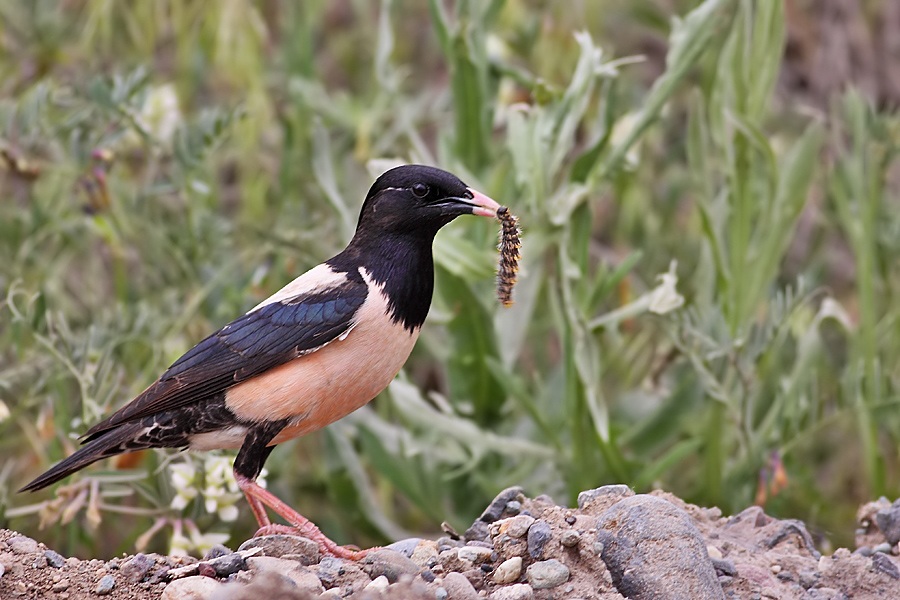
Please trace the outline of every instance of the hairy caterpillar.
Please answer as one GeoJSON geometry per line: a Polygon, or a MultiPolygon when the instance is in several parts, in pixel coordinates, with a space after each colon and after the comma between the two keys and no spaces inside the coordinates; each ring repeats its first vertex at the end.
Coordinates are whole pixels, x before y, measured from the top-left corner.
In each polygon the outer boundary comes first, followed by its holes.
{"type": "Polygon", "coordinates": [[[513,303],[512,296],[512,291],[517,279],[518,265],[520,258],[520,231],[518,225],[518,218],[512,214],[506,206],[501,206],[497,211],[497,218],[501,221],[500,242],[498,246],[499,254],[497,277],[497,296],[500,303],[508,307],[513,303]]]}

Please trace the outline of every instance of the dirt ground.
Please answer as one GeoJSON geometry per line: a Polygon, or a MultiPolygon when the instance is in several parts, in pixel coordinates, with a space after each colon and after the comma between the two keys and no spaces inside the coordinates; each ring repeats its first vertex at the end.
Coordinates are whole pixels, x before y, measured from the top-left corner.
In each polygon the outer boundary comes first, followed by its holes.
{"type": "Polygon", "coordinates": [[[83,560],[63,557],[34,540],[5,529],[0,532],[0,598],[79,600],[99,598],[139,600],[209,599],[213,600],[323,598],[427,598],[437,600],[477,599],[510,600],[578,598],[608,600],[626,598],[843,599],[900,598],[900,565],[897,542],[900,537],[900,506],[883,499],[860,508],[856,550],[840,549],[829,556],[819,555],[803,522],[770,518],[757,506],[733,516],[722,516],[718,509],[693,506],[664,491],[638,496],[625,486],[607,486],[580,494],[577,508],[560,507],[547,497],[527,498],[518,487],[504,490],[466,532],[434,540],[408,539],[371,552],[358,563],[320,556],[314,544],[298,536],[271,536],[249,540],[236,551],[220,547],[202,560],[140,554],[104,560],[83,560]]]}

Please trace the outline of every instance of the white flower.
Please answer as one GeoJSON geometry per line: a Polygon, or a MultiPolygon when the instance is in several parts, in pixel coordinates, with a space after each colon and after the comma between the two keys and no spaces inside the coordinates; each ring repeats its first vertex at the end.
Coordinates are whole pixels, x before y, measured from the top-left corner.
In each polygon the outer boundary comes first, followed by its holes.
{"type": "Polygon", "coordinates": [[[180,463],[174,463],[169,465],[170,479],[172,486],[177,491],[171,502],[170,506],[175,510],[180,511],[184,509],[198,494],[196,476],[196,470],[192,462],[187,461],[180,463]]]}
{"type": "Polygon", "coordinates": [[[187,556],[194,552],[201,556],[207,553],[214,545],[227,543],[229,534],[212,532],[202,533],[193,521],[185,520],[173,522],[174,527],[169,554],[174,557],[187,556]],[[182,525],[188,531],[186,536],[182,529],[182,525]]]}
{"type": "Polygon", "coordinates": [[[664,314],[681,307],[684,303],[684,297],[678,293],[676,287],[678,280],[676,273],[677,261],[672,261],[669,271],[656,277],[661,282],[650,293],[650,302],[648,308],[649,311],[657,314],[664,314]]]}
{"type": "Polygon", "coordinates": [[[170,145],[176,131],[182,120],[177,93],[174,85],[170,83],[151,88],[137,117],[138,123],[156,139],[166,145],[170,145]]]}

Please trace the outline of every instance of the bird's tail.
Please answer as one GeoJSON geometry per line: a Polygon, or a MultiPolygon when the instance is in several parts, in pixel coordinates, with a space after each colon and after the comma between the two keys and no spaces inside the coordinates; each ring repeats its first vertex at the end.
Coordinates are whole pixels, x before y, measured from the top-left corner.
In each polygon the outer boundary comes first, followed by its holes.
{"type": "Polygon", "coordinates": [[[92,440],[91,440],[73,454],[55,465],[44,473],[20,489],[19,492],[36,491],[55,483],[73,473],[99,460],[123,453],[141,449],[141,446],[134,443],[140,431],[145,428],[139,422],[124,423],[92,440]]]}

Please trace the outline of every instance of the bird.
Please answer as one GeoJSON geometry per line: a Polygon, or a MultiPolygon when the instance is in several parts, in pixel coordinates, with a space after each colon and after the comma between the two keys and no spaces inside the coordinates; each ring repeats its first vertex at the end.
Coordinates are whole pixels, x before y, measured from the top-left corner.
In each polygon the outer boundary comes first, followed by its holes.
{"type": "Polygon", "coordinates": [[[259,525],[258,535],[283,532],[298,533],[316,542],[323,555],[360,560],[367,551],[338,545],[290,506],[255,481],[275,445],[320,429],[362,407],[389,385],[407,360],[429,311],[434,287],[433,241],[438,231],[461,214],[495,218],[500,205],[488,196],[466,185],[457,176],[435,167],[413,164],[391,168],[376,179],[364,199],[354,235],[344,250],[301,275],[243,315],[223,326],[186,352],[136,398],[82,435],[81,448],[21,488],[20,492],[40,490],[103,458],[149,448],[200,450],[238,448],[232,472],[259,525]],[[265,507],[282,517],[290,525],[272,524],[265,507]]]}

